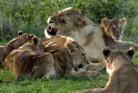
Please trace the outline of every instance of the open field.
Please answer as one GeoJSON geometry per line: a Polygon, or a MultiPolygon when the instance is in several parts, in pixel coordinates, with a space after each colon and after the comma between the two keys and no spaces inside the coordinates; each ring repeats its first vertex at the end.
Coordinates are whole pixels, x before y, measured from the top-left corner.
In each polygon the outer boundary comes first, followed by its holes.
{"type": "MultiPolygon", "coordinates": [[[[20,31],[36,34],[36,35],[44,37],[44,30],[47,24],[47,19],[52,13],[57,12],[57,11],[66,7],[70,7],[71,6],[82,10],[83,14],[85,14],[96,23],[99,24],[100,22],[100,18],[107,17],[112,19],[113,18],[120,18],[125,17],[127,20],[127,25],[123,36],[123,40],[133,42],[138,44],[138,0],[0,0],[0,45],[4,45],[6,42],[6,40],[9,40],[17,35],[17,32],[20,31]]],[[[7,80],[7,82],[0,82],[0,93],[70,93],[74,91],[90,88],[95,88],[104,87],[108,79],[108,76],[105,70],[101,72],[101,75],[97,78],[81,78],[67,77],[67,76],[59,78],[51,78],[47,80],[42,79],[34,80],[30,80],[26,79],[22,81],[18,82],[15,81],[15,76],[9,69],[5,68],[2,70],[0,70],[0,80],[7,80]]],[[[138,68],[138,51],[136,51],[136,54],[134,58],[134,62],[137,66],[138,68]]]]}

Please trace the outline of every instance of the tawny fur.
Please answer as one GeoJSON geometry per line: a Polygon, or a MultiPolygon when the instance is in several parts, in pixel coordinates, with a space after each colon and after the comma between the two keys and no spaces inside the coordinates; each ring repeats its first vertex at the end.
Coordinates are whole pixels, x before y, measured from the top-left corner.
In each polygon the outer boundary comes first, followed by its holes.
{"type": "Polygon", "coordinates": [[[123,49],[124,49],[128,48],[132,46],[136,48],[134,49],[138,49],[138,45],[134,44],[131,42],[123,41],[121,40],[123,33],[125,29],[125,27],[127,23],[126,19],[125,18],[117,19],[113,19],[109,20],[108,18],[103,18],[101,24],[101,29],[103,33],[104,40],[107,47],[108,46],[112,48],[123,49]]]}
{"type": "Polygon", "coordinates": [[[115,52],[111,52],[110,50],[104,50],[105,60],[106,65],[106,69],[109,75],[109,79],[105,87],[105,88],[89,89],[84,90],[76,92],[74,93],[137,93],[138,91],[138,73],[136,69],[136,68],[132,62],[132,58],[134,53],[134,49],[132,48],[130,48],[126,53],[124,52],[119,51],[115,52]]]}
{"type": "MultiPolygon", "coordinates": [[[[56,49],[58,50],[50,51],[46,51],[45,53],[45,48],[49,48],[49,46],[44,47],[39,47],[42,46],[39,41],[35,40],[38,39],[35,35],[31,40],[23,45],[17,49],[13,51],[6,57],[5,61],[5,65],[11,69],[15,74],[16,75],[16,79],[19,80],[27,76],[31,78],[32,79],[38,78],[47,77],[50,75],[56,76],[71,75],[79,77],[81,76],[82,77],[86,76],[86,77],[90,76],[90,77],[99,75],[99,73],[95,71],[86,71],[86,68],[89,63],[89,61],[83,49],[78,43],[74,42],[68,42],[66,45],[66,46],[56,49]],[[39,51],[42,50],[44,51],[39,51]]],[[[50,46],[54,46],[52,45],[54,44],[50,45],[50,46]]]]}
{"type": "Polygon", "coordinates": [[[73,42],[74,40],[72,38],[64,36],[58,35],[60,36],[55,36],[49,39],[42,39],[41,42],[46,48],[45,52],[46,50],[46,52],[55,51],[56,50],[64,47],[68,45],[66,44],[73,42]]]}
{"type": "Polygon", "coordinates": [[[0,46],[0,52],[1,50],[0,55],[0,64],[2,65],[3,62],[5,58],[9,53],[15,49],[16,49],[31,39],[33,35],[31,34],[23,33],[25,34],[22,34],[18,36],[14,39],[10,40],[6,45],[0,46]]]}
{"type": "Polygon", "coordinates": [[[31,78],[32,79],[44,77],[48,78],[47,77],[50,75],[54,75],[55,73],[54,65],[54,61],[53,56],[49,53],[44,53],[44,49],[45,47],[41,44],[39,42],[39,37],[38,39],[35,35],[31,40],[27,42],[15,50],[13,50],[13,51],[9,53],[4,62],[4,64],[8,67],[13,71],[15,75],[17,80],[21,80],[22,78],[27,76],[31,78]]]}
{"type": "Polygon", "coordinates": [[[99,74],[98,72],[94,71],[86,71],[88,64],[89,66],[89,61],[85,52],[83,49],[78,43],[74,42],[71,42],[69,43],[64,47],[57,50],[53,52],[52,53],[52,54],[54,58],[55,64],[54,63],[56,74],[56,75],[61,76],[65,75],[69,75],[77,77],[89,77],[98,76],[99,74]],[[81,65],[82,67],[79,66],[81,65]]]}
{"type": "Polygon", "coordinates": [[[57,31],[56,35],[63,35],[71,37],[83,47],[86,51],[92,62],[102,62],[103,60],[102,50],[106,47],[105,46],[103,36],[103,35],[102,31],[101,31],[99,26],[95,24],[87,17],[82,14],[81,13],[81,12],[72,8],[67,8],[63,10],[58,12],[57,14],[53,15],[51,15],[48,19],[48,26],[46,30],[45,29],[45,34],[47,38],[48,38],[52,37],[55,33],[52,33],[52,31],[55,32],[57,31]],[[52,35],[50,35],[51,32],[52,35]]]}
{"type": "MultiPolygon", "coordinates": [[[[46,48],[46,50],[44,51],[48,52],[52,52],[53,50],[53,52],[57,50],[61,50],[59,49],[63,50],[61,49],[67,47],[67,44],[74,42],[76,42],[70,37],[58,35],[53,37],[52,37],[48,39],[43,39],[42,42],[45,46],[46,48]]],[[[97,64],[89,63],[88,67],[87,65],[87,70],[95,71],[99,71],[98,72],[104,68],[104,65],[100,63],[97,64]]],[[[78,50],[77,48],[76,53],[81,53],[81,52],[86,55],[87,53],[86,54],[84,49],[83,51],[83,48],[78,44],[77,46],[78,50]]],[[[79,58],[83,60],[82,58],[84,58],[80,56],[82,55],[77,54],[79,55],[76,54],[75,56],[78,56],[78,60],[79,58]]],[[[62,53],[61,56],[62,58],[62,53]]]]}

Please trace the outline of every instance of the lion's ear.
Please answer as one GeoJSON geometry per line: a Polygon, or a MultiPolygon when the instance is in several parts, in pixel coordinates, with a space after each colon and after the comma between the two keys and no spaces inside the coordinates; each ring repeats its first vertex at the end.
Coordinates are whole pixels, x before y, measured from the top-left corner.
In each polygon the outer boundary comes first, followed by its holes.
{"type": "Polygon", "coordinates": [[[122,18],[118,20],[120,21],[120,22],[125,25],[127,24],[127,22],[126,18],[122,18]]]}
{"type": "Polygon", "coordinates": [[[28,40],[32,40],[32,38],[36,35],[32,34],[29,34],[27,37],[28,40]]]}
{"type": "Polygon", "coordinates": [[[73,43],[69,43],[67,44],[67,48],[69,52],[69,53],[73,53],[74,51],[74,47],[73,43]]]}
{"type": "Polygon", "coordinates": [[[24,33],[22,31],[18,31],[18,36],[20,36],[24,33]]]}
{"type": "Polygon", "coordinates": [[[109,24],[109,19],[107,18],[103,18],[102,20],[102,24],[103,26],[107,26],[108,22],[109,24]]]}
{"type": "Polygon", "coordinates": [[[111,51],[110,49],[104,49],[103,52],[104,57],[106,58],[110,55],[111,51]]]}
{"type": "Polygon", "coordinates": [[[38,45],[39,41],[39,38],[35,36],[32,38],[32,42],[34,45],[38,45]]]}
{"type": "Polygon", "coordinates": [[[130,47],[127,52],[127,55],[131,58],[132,58],[135,52],[135,48],[134,47],[130,47]]]}

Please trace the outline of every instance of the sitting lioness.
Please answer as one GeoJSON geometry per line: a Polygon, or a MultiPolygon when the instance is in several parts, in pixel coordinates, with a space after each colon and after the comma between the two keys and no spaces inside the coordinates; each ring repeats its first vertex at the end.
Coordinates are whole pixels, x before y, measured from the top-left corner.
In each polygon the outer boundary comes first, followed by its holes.
{"type": "Polygon", "coordinates": [[[103,53],[105,57],[105,59],[106,69],[109,75],[109,79],[105,87],[105,88],[89,89],[87,89],[82,91],[74,92],[77,93],[138,93],[138,73],[136,68],[132,62],[132,58],[134,54],[134,48],[130,48],[127,52],[120,52],[122,51],[113,52],[107,49],[103,51],[103,53]]]}
{"type": "Polygon", "coordinates": [[[103,62],[103,56],[102,51],[105,47],[103,36],[103,35],[102,31],[101,31],[99,26],[95,24],[87,17],[82,14],[81,13],[81,12],[75,9],[71,8],[67,8],[63,10],[58,12],[57,14],[51,15],[48,19],[48,26],[46,30],[45,29],[45,34],[46,38],[51,38],[53,36],[57,35],[61,35],[68,36],[72,38],[82,46],[86,51],[92,62],[103,62]]]}

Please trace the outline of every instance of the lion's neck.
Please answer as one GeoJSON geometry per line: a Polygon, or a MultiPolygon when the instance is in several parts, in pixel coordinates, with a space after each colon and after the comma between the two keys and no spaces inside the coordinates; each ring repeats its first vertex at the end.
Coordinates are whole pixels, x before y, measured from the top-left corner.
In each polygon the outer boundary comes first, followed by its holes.
{"type": "MultiPolygon", "coordinates": [[[[72,32],[71,37],[82,45],[84,45],[86,42],[87,38],[91,37],[89,36],[94,34],[93,33],[96,31],[92,29],[94,29],[93,25],[90,24],[82,28],[76,29],[75,29],[72,31],[70,32],[72,32]]],[[[91,38],[91,40],[92,40],[92,39],[91,38]]]]}

